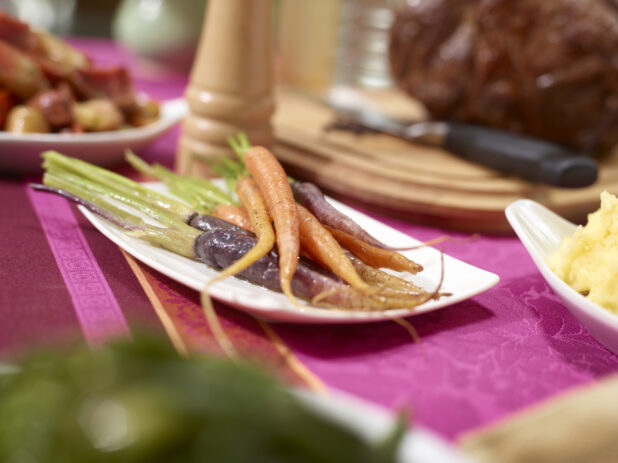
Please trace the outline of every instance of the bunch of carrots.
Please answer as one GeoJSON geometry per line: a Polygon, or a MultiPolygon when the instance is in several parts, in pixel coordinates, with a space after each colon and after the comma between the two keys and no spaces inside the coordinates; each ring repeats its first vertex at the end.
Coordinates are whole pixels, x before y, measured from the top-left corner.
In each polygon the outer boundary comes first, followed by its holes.
{"type": "Polygon", "coordinates": [[[226,160],[212,167],[223,174],[229,187],[234,189],[235,197],[204,179],[182,177],[159,165],[150,165],[131,153],[126,154],[128,162],[140,172],[163,181],[171,192],[183,201],[160,195],[118,174],[54,152],[44,153],[46,173],[44,180],[46,186],[38,185],[37,189],[61,194],[81,204],[134,235],[188,257],[201,259],[207,263],[221,268],[221,272],[209,282],[208,286],[226,277],[237,275],[273,289],[281,290],[293,304],[298,305],[296,298],[306,299],[319,306],[358,310],[385,310],[405,307],[410,308],[444,295],[438,289],[428,292],[409,281],[382,270],[387,269],[415,274],[422,270],[422,266],[376,240],[349,218],[330,205],[315,185],[290,180],[274,155],[264,147],[251,146],[245,135],[241,134],[229,141],[241,162],[226,160]],[[115,207],[109,199],[122,202],[158,220],[164,227],[152,227],[137,217],[115,207]],[[274,273],[278,281],[271,281],[274,273]]]}
{"type": "MultiPolygon", "coordinates": [[[[252,147],[243,133],[228,140],[241,162],[235,163],[226,158],[221,163],[210,166],[226,180],[229,188],[234,188],[240,204],[230,201],[200,202],[197,191],[192,195],[185,195],[184,199],[195,207],[208,210],[210,214],[256,234],[257,240],[255,247],[240,259],[220,273],[210,284],[239,272],[258,261],[276,246],[279,257],[279,270],[281,290],[291,302],[296,303],[291,287],[292,278],[296,271],[299,255],[305,256],[333,273],[360,294],[407,299],[408,305],[415,306],[421,301],[439,297],[445,293],[427,293],[412,283],[378,269],[385,268],[415,274],[423,270],[422,266],[378,241],[351,219],[334,208],[314,184],[290,180],[274,154],[262,146],[252,147]]],[[[173,190],[179,191],[187,181],[160,166],[150,167],[134,155],[128,154],[128,161],[140,172],[163,181],[173,190]]],[[[311,299],[317,305],[329,294],[320,292],[311,299]]],[[[384,309],[390,308],[385,302],[384,309]]]]}

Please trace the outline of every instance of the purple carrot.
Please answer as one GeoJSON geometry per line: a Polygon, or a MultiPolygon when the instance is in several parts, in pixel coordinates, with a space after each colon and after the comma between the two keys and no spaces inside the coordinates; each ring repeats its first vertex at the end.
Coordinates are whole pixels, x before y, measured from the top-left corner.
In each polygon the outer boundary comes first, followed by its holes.
{"type": "MultiPolygon", "coordinates": [[[[210,231],[202,233],[195,242],[195,253],[203,261],[214,268],[226,268],[242,257],[255,246],[256,239],[247,232],[232,225],[219,228],[211,227],[210,231]]],[[[346,286],[334,276],[316,271],[301,261],[292,280],[292,290],[297,297],[308,300],[322,292],[335,290],[346,286]]],[[[273,290],[281,291],[279,275],[278,253],[274,249],[237,275],[239,277],[273,290]]]]}
{"type": "Polygon", "coordinates": [[[296,200],[312,212],[319,220],[323,224],[345,232],[363,241],[380,248],[386,249],[390,248],[372,236],[359,225],[349,217],[339,211],[326,201],[323,194],[317,186],[312,183],[295,181],[291,185],[296,200]]]}

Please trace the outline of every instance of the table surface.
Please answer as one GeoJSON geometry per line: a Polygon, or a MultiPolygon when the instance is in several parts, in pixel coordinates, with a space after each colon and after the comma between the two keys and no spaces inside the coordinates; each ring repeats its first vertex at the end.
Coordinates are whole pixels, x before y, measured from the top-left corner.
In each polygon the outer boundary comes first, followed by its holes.
{"type": "MultiPolygon", "coordinates": [[[[453,440],[576,386],[587,384],[618,371],[618,358],[596,342],[567,310],[546,284],[519,241],[513,237],[482,236],[474,242],[453,242],[443,245],[447,254],[500,275],[500,283],[485,293],[464,302],[433,312],[408,318],[420,335],[421,343],[413,342],[408,332],[394,322],[333,326],[276,324],[266,325],[221,303],[215,304],[224,328],[240,352],[279,369],[291,381],[338,389],[392,409],[410,407],[416,421],[453,440]],[[283,363],[281,353],[287,346],[292,352],[283,363]]],[[[212,351],[217,348],[201,314],[198,293],[183,287],[123,254],[117,247],[96,231],[73,206],[58,198],[30,191],[26,184],[38,178],[0,177],[0,203],[3,213],[0,222],[0,317],[0,351],[5,355],[29,345],[54,343],[77,334],[94,344],[112,333],[127,333],[146,327],[168,333],[177,347],[193,351],[212,351]]],[[[101,64],[126,64],[133,70],[137,87],[158,99],[181,97],[188,79],[183,75],[146,71],[119,48],[105,41],[80,39],[75,42],[101,64]]],[[[176,128],[139,155],[172,167],[178,133],[176,128]]],[[[376,218],[417,239],[426,240],[453,233],[372,214],[376,218]]]]}

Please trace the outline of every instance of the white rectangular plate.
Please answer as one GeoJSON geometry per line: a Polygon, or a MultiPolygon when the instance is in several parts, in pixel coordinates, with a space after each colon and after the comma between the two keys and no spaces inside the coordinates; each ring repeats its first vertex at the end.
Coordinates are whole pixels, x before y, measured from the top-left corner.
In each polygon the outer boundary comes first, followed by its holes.
{"type": "MultiPolygon", "coordinates": [[[[302,323],[346,323],[373,322],[422,313],[448,306],[474,296],[494,286],[499,280],[499,276],[444,255],[444,278],[440,290],[452,295],[427,302],[414,308],[391,310],[381,312],[351,311],[318,308],[305,303],[301,309],[295,307],[281,294],[236,278],[229,278],[215,284],[210,289],[210,296],[256,316],[271,321],[302,323]]],[[[217,275],[218,271],[200,262],[183,257],[152,245],[142,240],[127,235],[123,231],[82,208],[80,209],[99,231],[132,256],[165,275],[199,292],[209,280],[217,275]]],[[[400,277],[410,280],[429,291],[434,290],[439,283],[442,270],[441,252],[428,246],[401,253],[424,266],[424,270],[416,275],[397,273],[400,277]]],[[[410,247],[422,243],[386,225],[329,198],[332,204],[386,244],[395,247],[410,247]]],[[[166,188],[160,183],[147,183],[148,187],[164,193],[166,188]]]]}

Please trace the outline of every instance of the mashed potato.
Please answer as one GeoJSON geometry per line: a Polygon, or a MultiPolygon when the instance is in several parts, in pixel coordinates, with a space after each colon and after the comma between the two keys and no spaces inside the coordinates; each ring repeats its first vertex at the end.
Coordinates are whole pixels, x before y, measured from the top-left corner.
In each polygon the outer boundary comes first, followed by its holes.
{"type": "Polygon", "coordinates": [[[588,216],[588,222],[585,227],[579,226],[574,235],[565,239],[559,248],[547,261],[549,266],[562,280],[594,302],[618,314],[618,198],[604,191],[601,195],[601,208],[588,216]]]}

